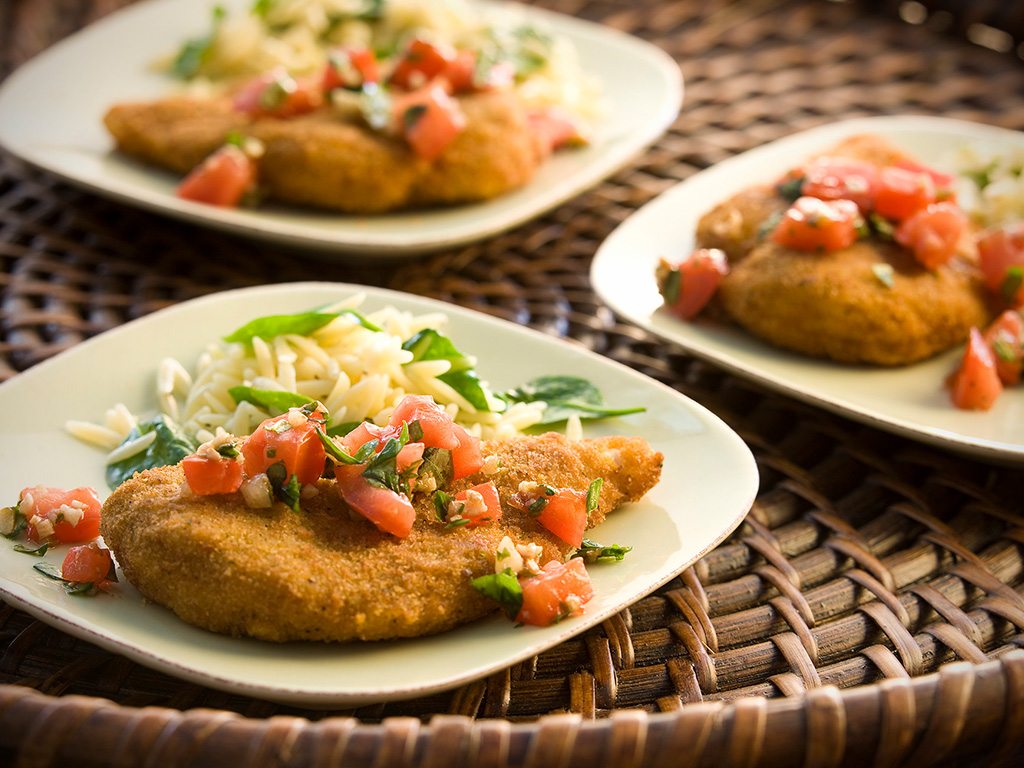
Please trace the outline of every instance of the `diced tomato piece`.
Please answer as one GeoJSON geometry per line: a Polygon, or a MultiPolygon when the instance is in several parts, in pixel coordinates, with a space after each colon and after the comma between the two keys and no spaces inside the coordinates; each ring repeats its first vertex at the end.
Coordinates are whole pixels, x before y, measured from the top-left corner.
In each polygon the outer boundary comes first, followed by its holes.
{"type": "Polygon", "coordinates": [[[396,65],[389,79],[390,85],[407,90],[418,90],[443,73],[456,56],[456,50],[449,45],[431,43],[421,38],[414,38],[409,44],[396,65]]]}
{"type": "Polygon", "coordinates": [[[1010,309],[1005,311],[991,323],[984,333],[984,339],[993,352],[998,376],[1004,385],[1012,385],[1019,382],[1024,368],[1024,320],[1016,310],[1010,309]]]}
{"type": "Polygon", "coordinates": [[[402,472],[422,460],[426,446],[421,442],[411,442],[402,447],[396,457],[396,468],[398,472],[402,472]]]}
{"type": "Polygon", "coordinates": [[[61,574],[64,579],[74,582],[101,584],[105,582],[115,580],[113,559],[109,550],[100,546],[95,542],[85,545],[71,547],[66,554],[62,564],[61,574]]]}
{"type": "Polygon", "coordinates": [[[559,488],[553,496],[541,496],[547,502],[536,516],[537,520],[546,528],[561,539],[576,547],[581,546],[587,521],[586,500],[586,493],[567,488],[559,488]]]}
{"type": "Polygon", "coordinates": [[[1000,296],[1007,305],[1013,308],[1018,308],[1024,305],[1024,222],[1019,222],[1007,227],[986,232],[978,241],[980,264],[986,283],[991,290],[1000,296]]]}
{"type": "Polygon", "coordinates": [[[903,157],[895,160],[893,166],[916,173],[922,173],[930,176],[934,185],[938,201],[946,200],[955,201],[955,192],[956,178],[953,174],[943,173],[912,159],[903,157]]]}
{"type": "Polygon", "coordinates": [[[496,521],[501,519],[502,513],[498,492],[494,483],[490,481],[473,486],[468,489],[455,494],[454,499],[458,501],[466,501],[468,497],[468,491],[474,491],[482,497],[486,510],[477,514],[463,514],[463,518],[469,520],[468,526],[473,526],[496,521]]]}
{"type": "Polygon", "coordinates": [[[537,136],[542,152],[548,154],[569,145],[585,144],[586,140],[580,129],[579,122],[567,111],[558,107],[553,106],[543,109],[531,110],[527,115],[528,124],[533,133],[537,136]]]}
{"type": "Polygon", "coordinates": [[[875,212],[881,216],[897,221],[904,221],[920,210],[937,201],[937,195],[934,182],[930,174],[908,170],[895,166],[886,166],[881,169],[879,176],[879,186],[875,201],[875,212]]]}
{"type": "Polygon", "coordinates": [[[188,174],[179,184],[176,191],[177,196],[186,200],[224,207],[237,207],[248,192],[255,187],[257,176],[257,165],[255,160],[247,155],[241,148],[232,144],[226,144],[214,152],[188,174]]]}
{"type": "Polygon", "coordinates": [[[959,369],[952,377],[951,394],[954,405],[959,408],[971,410],[989,410],[995,403],[1003,389],[996,367],[995,356],[985,341],[979,329],[972,327],[967,347],[959,369]]]}
{"type": "Polygon", "coordinates": [[[479,438],[471,434],[460,425],[453,423],[453,432],[458,440],[458,446],[452,452],[453,479],[460,479],[474,473],[483,467],[484,461],[479,438]]]}
{"type": "Polygon", "coordinates": [[[519,578],[523,595],[523,603],[517,618],[517,622],[537,626],[548,626],[562,619],[581,613],[584,605],[592,599],[594,592],[589,575],[581,558],[574,558],[565,563],[553,561],[546,564],[536,576],[519,578]]]}
{"type": "Polygon", "coordinates": [[[241,450],[243,456],[245,473],[251,477],[264,472],[272,465],[284,461],[287,476],[296,475],[300,483],[307,484],[316,482],[324,471],[326,459],[326,452],[316,430],[316,425],[323,425],[322,419],[309,418],[293,426],[289,423],[290,414],[286,414],[264,421],[242,445],[241,450]]]}
{"type": "Polygon", "coordinates": [[[863,212],[873,209],[879,186],[879,168],[875,164],[857,159],[840,157],[820,157],[809,164],[804,171],[801,194],[826,200],[845,199],[854,201],[863,212]]]}
{"type": "Polygon", "coordinates": [[[476,75],[477,55],[471,50],[458,50],[446,64],[440,74],[450,85],[452,93],[465,93],[477,90],[476,75]]]}
{"type": "Polygon", "coordinates": [[[241,485],[243,478],[243,467],[241,462],[230,458],[213,459],[194,454],[182,459],[182,465],[187,483],[193,492],[198,495],[228,494],[237,491],[241,485]]]}
{"type": "Polygon", "coordinates": [[[396,433],[404,423],[409,424],[418,421],[423,434],[422,442],[427,446],[453,450],[459,446],[459,440],[454,431],[455,424],[451,416],[429,395],[407,395],[397,405],[389,418],[388,426],[396,433]]]}
{"type": "Polygon", "coordinates": [[[394,113],[400,130],[413,152],[423,160],[430,161],[437,159],[465,128],[465,118],[457,103],[448,95],[442,86],[433,83],[417,91],[395,97],[393,103],[394,113]]]}
{"type": "Polygon", "coordinates": [[[478,67],[478,57],[475,51],[462,49],[455,52],[454,57],[446,63],[439,76],[445,80],[450,87],[450,93],[457,94],[509,87],[514,83],[515,75],[514,67],[508,62],[496,62],[485,68],[478,67]]]}
{"type": "Polygon", "coordinates": [[[88,541],[99,536],[100,513],[101,505],[95,490],[89,487],[80,487],[68,490],[40,485],[24,489],[19,498],[19,511],[28,521],[28,538],[36,543],[53,538],[62,543],[75,543],[88,541]]]}
{"type": "Polygon", "coordinates": [[[342,446],[350,455],[355,453],[360,447],[374,439],[380,440],[383,443],[382,437],[384,429],[370,422],[364,421],[338,440],[342,446]]]}
{"type": "Polygon", "coordinates": [[[897,227],[894,234],[895,240],[912,251],[917,261],[927,268],[933,270],[950,260],[956,254],[958,245],[968,226],[967,217],[956,204],[950,202],[932,203],[916,213],[897,227]]]}
{"type": "Polygon", "coordinates": [[[800,196],[785,213],[782,219],[771,235],[771,239],[778,244],[800,250],[816,252],[828,252],[848,247],[856,241],[858,234],[857,230],[860,220],[859,207],[851,200],[824,200],[808,196],[800,196]]]}
{"type": "Polygon", "coordinates": [[[710,301],[724,277],[730,271],[726,254],[718,249],[699,249],[678,264],[672,265],[665,260],[659,270],[659,286],[668,309],[683,319],[690,320],[697,316],[710,301]]]}
{"type": "Polygon", "coordinates": [[[367,48],[350,46],[334,49],[328,53],[328,60],[321,79],[321,89],[326,93],[336,88],[359,89],[366,83],[379,83],[381,79],[379,64],[373,51],[367,48]]]}
{"type": "Polygon", "coordinates": [[[232,99],[235,109],[254,117],[268,117],[288,118],[311,112],[323,104],[323,97],[319,81],[312,79],[298,80],[279,67],[256,77],[244,84],[233,94],[232,99]]]}
{"type": "Polygon", "coordinates": [[[381,531],[403,538],[408,536],[415,520],[415,511],[407,497],[391,490],[370,485],[362,475],[365,465],[339,465],[334,468],[338,492],[345,503],[354,510],[365,517],[381,531]]]}

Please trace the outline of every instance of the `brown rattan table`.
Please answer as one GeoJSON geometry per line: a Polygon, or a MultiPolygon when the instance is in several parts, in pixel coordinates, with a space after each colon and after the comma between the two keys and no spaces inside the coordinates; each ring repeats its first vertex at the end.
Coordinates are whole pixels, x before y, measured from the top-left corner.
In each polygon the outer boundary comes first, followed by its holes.
{"type": "MultiPolygon", "coordinates": [[[[634,210],[681,179],[767,141],[845,117],[930,113],[1024,130],[1024,4],[1007,0],[852,1],[783,0],[540,0],[536,3],[650,39],[676,58],[686,81],[685,105],[671,128],[648,151],[603,183],[530,223],[473,245],[387,265],[345,263],[179,223],[78,190],[0,151],[0,379],[6,379],[97,333],[188,298],[241,286],[311,279],[362,283],[436,297],[565,337],[668,384],[719,414],[752,448],[762,477],[757,502],[734,535],[674,581],[576,639],[456,691],[341,711],[307,711],[212,690],[150,670],[0,604],[0,765],[495,766],[863,766],[1020,765],[1024,753],[1024,472],[959,456],[842,418],[751,384],[617,319],[591,290],[587,269],[599,243],[634,210]]],[[[125,4],[125,0],[0,0],[0,77],[66,35],[125,4]]]]}

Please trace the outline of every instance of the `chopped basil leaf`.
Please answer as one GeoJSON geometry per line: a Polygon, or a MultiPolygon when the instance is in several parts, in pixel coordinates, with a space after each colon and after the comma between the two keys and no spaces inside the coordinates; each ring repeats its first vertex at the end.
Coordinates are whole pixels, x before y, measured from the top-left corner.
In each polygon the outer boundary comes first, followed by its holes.
{"type": "Polygon", "coordinates": [[[1024,268],[1018,265],[1007,268],[1004,278],[999,287],[1000,294],[1007,303],[1012,303],[1024,280],[1024,268]]]}
{"type": "Polygon", "coordinates": [[[275,415],[286,412],[290,407],[299,407],[314,402],[310,398],[294,393],[278,390],[265,390],[243,385],[228,388],[228,392],[236,403],[249,402],[275,415]]]}
{"type": "Polygon", "coordinates": [[[403,345],[403,349],[413,352],[413,362],[424,360],[447,360],[452,367],[448,371],[437,378],[450,386],[476,408],[481,411],[491,411],[485,391],[474,368],[472,359],[459,352],[449,338],[435,329],[425,329],[411,336],[403,345]]]}
{"type": "Polygon", "coordinates": [[[12,540],[19,537],[27,528],[27,518],[20,511],[20,501],[11,507],[5,508],[11,510],[13,517],[13,527],[11,531],[4,536],[12,540]]]}
{"type": "Polygon", "coordinates": [[[225,14],[224,8],[218,5],[212,9],[213,23],[213,29],[207,34],[187,40],[183,45],[171,66],[173,74],[183,79],[191,79],[198,74],[211,50],[217,29],[225,14]]]}
{"type": "Polygon", "coordinates": [[[603,484],[603,478],[597,478],[591,482],[588,488],[586,496],[586,510],[588,518],[591,516],[592,512],[596,510],[598,506],[600,492],[603,484]]]}
{"type": "Polygon", "coordinates": [[[32,568],[42,575],[50,579],[62,583],[67,594],[78,596],[89,596],[94,594],[98,591],[95,584],[91,582],[77,582],[64,579],[59,568],[52,563],[46,562],[34,564],[32,568]]]}
{"type": "Polygon", "coordinates": [[[454,471],[450,450],[433,447],[427,447],[424,451],[422,461],[418,468],[418,473],[421,479],[428,475],[434,478],[436,488],[441,489],[447,488],[452,483],[454,471]]]}
{"type": "Polygon", "coordinates": [[[776,186],[777,193],[782,197],[791,202],[796,201],[801,195],[805,178],[802,172],[791,172],[784,177],[776,186]]]}
{"type": "Polygon", "coordinates": [[[605,546],[594,542],[590,540],[584,539],[581,545],[572,556],[575,557],[580,557],[588,564],[619,561],[623,560],[626,554],[632,550],[632,547],[624,547],[617,545],[605,546]]]}
{"type": "Polygon", "coordinates": [[[605,403],[603,397],[597,387],[585,379],[571,376],[547,376],[534,379],[526,384],[505,393],[502,397],[511,402],[528,402],[542,401],[548,404],[542,416],[541,424],[550,424],[562,421],[573,415],[591,419],[625,415],[645,411],[643,407],[620,409],[611,409],[605,403]]]}
{"type": "Polygon", "coordinates": [[[106,481],[111,489],[115,488],[137,472],[151,468],[176,464],[198,448],[198,442],[165,416],[160,415],[138,424],[129,434],[125,442],[130,441],[150,432],[156,432],[156,437],[152,443],[143,450],[121,461],[109,464],[106,469],[106,481]]]}
{"type": "Polygon", "coordinates": [[[518,615],[523,603],[523,596],[522,589],[515,574],[509,567],[498,573],[485,575],[472,580],[472,586],[483,595],[495,601],[504,608],[507,616],[511,619],[515,619],[518,615]]]}
{"type": "Polygon", "coordinates": [[[20,553],[39,557],[45,554],[50,547],[50,542],[47,541],[34,548],[28,547],[17,543],[13,548],[14,551],[20,553]]]}
{"type": "Polygon", "coordinates": [[[409,442],[410,437],[409,424],[404,424],[399,438],[389,438],[381,449],[368,457],[365,468],[362,475],[370,485],[408,495],[408,484],[398,472],[396,466],[396,457],[403,447],[409,442]]]}
{"type": "Polygon", "coordinates": [[[549,503],[548,499],[545,496],[539,497],[528,506],[528,511],[531,517],[536,517],[540,515],[549,503]]]}
{"type": "Polygon", "coordinates": [[[403,124],[406,131],[412,130],[427,111],[426,105],[418,104],[405,109],[402,116],[403,124]]]}
{"type": "Polygon", "coordinates": [[[433,502],[434,508],[439,520],[443,522],[447,519],[449,505],[454,497],[440,490],[433,494],[433,502]]]}
{"type": "Polygon", "coordinates": [[[894,284],[894,269],[892,265],[887,263],[879,263],[872,265],[872,271],[877,279],[887,288],[892,288],[894,284]]]}
{"type": "Polygon", "coordinates": [[[891,220],[873,212],[869,216],[869,222],[871,230],[882,240],[890,241],[894,240],[896,226],[891,220]]]}
{"type": "Polygon", "coordinates": [[[451,529],[465,526],[469,524],[470,520],[466,518],[456,518],[446,524],[446,529],[451,529]]]}
{"type": "Polygon", "coordinates": [[[664,282],[660,289],[666,304],[672,306],[677,302],[681,293],[682,281],[682,274],[680,270],[676,268],[670,268],[665,277],[664,282]]]}
{"type": "Polygon", "coordinates": [[[774,212],[765,219],[758,231],[758,238],[763,240],[769,236],[782,222],[785,216],[786,210],[780,210],[774,212]]]}
{"type": "Polygon", "coordinates": [[[1019,361],[1019,354],[1020,348],[1011,343],[1005,339],[996,339],[992,345],[993,352],[999,360],[1012,363],[1019,361]]]}
{"type": "Polygon", "coordinates": [[[284,461],[279,461],[267,468],[266,473],[276,497],[296,513],[301,513],[300,500],[301,486],[295,474],[287,475],[287,470],[284,461]]]}

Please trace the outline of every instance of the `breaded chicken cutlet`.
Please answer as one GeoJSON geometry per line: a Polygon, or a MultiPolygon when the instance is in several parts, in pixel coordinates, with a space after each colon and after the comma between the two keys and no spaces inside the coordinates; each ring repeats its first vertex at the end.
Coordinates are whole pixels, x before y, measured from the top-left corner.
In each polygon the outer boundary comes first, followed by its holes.
{"type": "Polygon", "coordinates": [[[502,518],[493,524],[451,528],[439,519],[429,499],[415,498],[416,520],[407,538],[391,537],[345,506],[329,479],[320,479],[298,514],[279,502],[266,509],[247,508],[240,495],[196,496],[186,487],[181,465],[148,470],[123,483],[104,503],[100,531],[128,579],[146,597],[171,609],[186,622],[216,632],[280,642],[296,640],[343,641],[413,637],[440,632],[494,612],[498,606],[472,588],[471,579],[494,571],[495,551],[504,536],[516,543],[534,543],[543,547],[542,561],[567,559],[573,548],[546,530],[532,516],[507,501],[525,479],[560,487],[586,488],[593,478],[604,478],[598,506],[587,523],[594,526],[619,505],[638,500],[659,480],[662,458],[641,438],[612,437],[573,442],[554,432],[540,436],[482,443],[483,455],[499,457],[502,468],[486,477],[480,472],[455,482],[452,494],[487,479],[496,484],[502,504],[502,518]]]}
{"type": "MultiPolygon", "coordinates": [[[[723,278],[716,295],[716,307],[749,332],[779,347],[844,363],[900,366],[925,359],[965,341],[972,326],[984,326],[992,318],[992,309],[978,265],[977,251],[969,232],[960,240],[955,257],[935,269],[924,268],[905,247],[873,235],[843,249],[822,253],[779,245],[766,237],[765,230],[791,203],[773,186],[763,185],[743,190],[702,216],[697,228],[697,247],[723,249],[729,258],[729,273],[723,278]]],[[[864,160],[879,166],[890,165],[905,155],[878,136],[860,135],[848,138],[825,155],[864,160]]]]}
{"type": "Polygon", "coordinates": [[[435,161],[419,159],[404,140],[387,132],[371,130],[356,113],[352,115],[327,107],[286,119],[262,116],[254,117],[234,107],[230,98],[174,97],[156,101],[119,104],[111,108],[103,119],[119,150],[140,161],[181,174],[189,173],[235,133],[258,140],[264,149],[256,161],[261,195],[276,201],[358,214],[373,214],[413,207],[460,204],[490,199],[527,184],[546,155],[536,133],[529,126],[526,110],[513,93],[506,91],[488,91],[457,96],[466,126],[435,161]]]}

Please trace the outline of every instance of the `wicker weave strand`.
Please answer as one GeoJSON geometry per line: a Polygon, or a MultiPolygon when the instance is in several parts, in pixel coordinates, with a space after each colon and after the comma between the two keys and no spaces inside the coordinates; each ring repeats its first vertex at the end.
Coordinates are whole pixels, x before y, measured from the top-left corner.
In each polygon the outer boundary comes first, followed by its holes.
{"type": "Polygon", "coordinates": [[[607,722],[586,721],[575,715],[546,717],[539,728],[447,715],[436,716],[424,725],[414,718],[392,718],[371,729],[350,718],[331,718],[313,723],[298,717],[278,716],[264,724],[233,714],[151,708],[134,709],[87,697],[66,697],[57,708],[51,698],[26,688],[0,688],[0,759],[19,768],[136,764],[132,758],[147,754],[145,765],[174,764],[183,768],[224,765],[243,755],[245,766],[380,767],[525,768],[607,764],[629,768],[721,765],[727,768],[796,765],[835,768],[841,765],[919,767],[980,744],[996,743],[991,766],[1010,765],[1021,756],[1009,735],[1024,721],[1024,649],[983,664],[948,664],[936,675],[915,679],[893,679],[882,685],[842,691],[830,686],[814,690],[803,708],[784,702],[745,697],[728,704],[694,706],[655,716],[628,710],[617,711],[607,722]],[[793,732],[805,733],[806,751],[795,761],[793,732]],[[116,761],[100,758],[115,735],[120,742],[116,761]],[[986,712],[1005,711],[1005,718],[987,717],[986,712]],[[988,701],[995,691],[1005,701],[988,701]]]}

